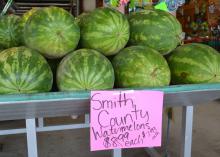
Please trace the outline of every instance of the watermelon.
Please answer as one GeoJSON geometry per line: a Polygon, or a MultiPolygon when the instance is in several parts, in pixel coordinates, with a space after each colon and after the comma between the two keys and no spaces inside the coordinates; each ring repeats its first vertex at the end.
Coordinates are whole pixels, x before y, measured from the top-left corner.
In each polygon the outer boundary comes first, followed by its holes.
{"type": "Polygon", "coordinates": [[[114,82],[114,71],[110,61],[103,55],[99,52],[95,50],[89,49],[80,49],[78,50],[73,52],[64,57],[58,67],[57,74],[57,85],[60,91],[64,91],[85,90],[92,90],[109,89],[113,88],[114,82]]]}
{"type": "Polygon", "coordinates": [[[114,55],[114,54],[118,53],[121,49],[125,47],[128,41],[130,32],[129,31],[129,24],[127,18],[123,14],[118,11],[114,9],[108,8],[98,8],[93,11],[82,16],[80,22],[81,35],[80,44],[81,47],[84,48],[94,49],[100,52],[106,56],[114,55]]]}
{"type": "MultiPolygon", "coordinates": [[[[20,21],[22,29],[23,29],[23,32],[22,32],[24,35],[24,31],[26,23],[31,16],[31,15],[35,13],[39,8],[32,8],[32,9],[23,14],[22,18],[21,16],[21,21],[20,21]]],[[[22,40],[23,46],[25,43],[25,41],[23,36],[22,35],[22,40]]]]}
{"type": "Polygon", "coordinates": [[[40,9],[35,12],[29,19],[26,24],[24,32],[24,37],[26,45],[31,48],[39,51],[40,52],[45,56],[49,58],[60,58],[68,53],[72,51],[77,47],[80,37],[80,31],[79,27],[76,22],[74,17],[68,12],[65,10],[61,8],[55,7],[45,7],[47,8],[40,9]]]}
{"type": "Polygon", "coordinates": [[[209,46],[204,44],[194,43],[190,43],[192,44],[187,44],[179,47],[174,50],[170,55],[168,59],[169,66],[170,66],[172,81],[173,84],[186,84],[207,83],[215,83],[220,82],[220,55],[216,50],[209,46]]]}
{"type": "Polygon", "coordinates": [[[130,25],[130,33],[131,33],[129,41],[129,45],[142,45],[147,46],[154,49],[158,51],[163,55],[167,54],[173,50],[181,43],[182,35],[182,30],[181,25],[175,17],[169,13],[161,10],[156,10],[152,9],[150,10],[146,10],[139,12],[132,13],[128,18],[130,25]]]}
{"type": "Polygon", "coordinates": [[[118,53],[115,57],[112,62],[115,71],[116,83],[117,87],[127,88],[128,87],[153,87],[164,86],[169,85],[170,81],[170,72],[169,67],[164,57],[157,51],[148,47],[142,46],[132,46],[125,48],[118,53]]]}
{"type": "Polygon", "coordinates": [[[21,32],[20,17],[12,14],[10,15],[8,15],[0,16],[0,47],[3,49],[11,48],[12,47],[18,46],[22,43],[20,43],[21,37],[21,32]]]}
{"type": "Polygon", "coordinates": [[[44,57],[34,50],[24,47],[15,47],[4,50],[0,54],[0,94],[5,94],[26,93],[30,93],[47,92],[51,90],[53,79],[52,72],[47,62],[44,57]]]}
{"type": "Polygon", "coordinates": [[[84,12],[82,13],[75,18],[76,22],[80,25],[80,23],[85,22],[82,20],[86,19],[86,16],[89,15],[90,12],[84,12]]]}

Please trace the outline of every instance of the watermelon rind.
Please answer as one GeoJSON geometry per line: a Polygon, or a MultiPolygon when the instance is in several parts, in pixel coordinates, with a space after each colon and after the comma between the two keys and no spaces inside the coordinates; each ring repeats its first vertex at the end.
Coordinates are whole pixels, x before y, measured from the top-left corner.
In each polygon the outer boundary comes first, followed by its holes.
{"type": "Polygon", "coordinates": [[[64,56],[75,49],[77,47],[80,37],[80,29],[74,17],[70,13],[65,10],[61,8],[55,7],[46,7],[36,11],[28,20],[25,26],[24,34],[25,44],[29,47],[38,51],[48,58],[60,58],[64,56]]]}
{"type": "Polygon", "coordinates": [[[20,23],[20,17],[16,15],[10,14],[12,15],[6,15],[0,16],[0,47],[3,49],[12,48],[10,47],[20,46],[21,44],[22,33],[22,29],[20,23]]]}
{"type": "Polygon", "coordinates": [[[163,55],[165,55],[169,53],[182,43],[182,27],[179,21],[171,14],[163,10],[149,9],[150,10],[145,10],[138,12],[131,13],[128,17],[128,19],[130,26],[130,34],[129,45],[140,45],[147,46],[154,49],[158,51],[163,55]]]}
{"type": "Polygon", "coordinates": [[[126,48],[125,48],[118,53],[114,58],[112,62],[115,72],[116,82],[116,86],[119,87],[123,88],[148,87],[154,87],[165,86],[169,85],[170,81],[170,72],[168,64],[163,56],[157,51],[148,47],[142,46],[131,46],[126,48]]]}
{"type": "Polygon", "coordinates": [[[31,93],[35,93],[46,92],[50,91],[51,87],[52,87],[53,77],[52,72],[46,60],[41,54],[34,50],[24,47],[14,47],[2,51],[0,54],[0,94],[12,94],[31,93]]]}
{"type": "Polygon", "coordinates": [[[124,15],[115,9],[106,7],[107,8],[98,8],[91,12],[83,15],[79,18],[80,22],[79,23],[81,31],[81,35],[80,44],[81,48],[85,48],[94,49],[100,52],[106,56],[109,56],[117,54],[121,49],[125,47],[129,39],[130,34],[128,21],[125,15],[124,15]]]}
{"type": "Polygon", "coordinates": [[[57,85],[60,91],[65,91],[86,90],[93,90],[108,89],[112,89],[114,85],[114,71],[111,62],[103,55],[99,52],[95,50],[89,49],[79,49],[69,54],[63,58],[58,67],[57,72],[57,85]]]}
{"type": "Polygon", "coordinates": [[[22,30],[22,44],[25,45],[24,34],[24,32],[25,26],[29,18],[39,9],[41,8],[39,8],[35,7],[31,9],[22,15],[20,22],[20,23],[22,30]]]}
{"type": "Polygon", "coordinates": [[[187,84],[208,83],[216,83],[220,82],[220,55],[218,51],[207,45],[198,43],[189,43],[191,44],[186,44],[175,49],[170,55],[168,59],[168,62],[170,67],[172,78],[172,83],[175,84],[187,84]]]}

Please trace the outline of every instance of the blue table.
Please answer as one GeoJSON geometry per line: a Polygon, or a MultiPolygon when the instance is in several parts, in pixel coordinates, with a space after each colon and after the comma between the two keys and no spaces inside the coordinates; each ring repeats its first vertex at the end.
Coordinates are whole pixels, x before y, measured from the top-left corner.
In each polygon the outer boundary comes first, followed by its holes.
{"type": "MultiPolygon", "coordinates": [[[[28,153],[28,157],[38,157],[37,142],[37,132],[55,131],[62,130],[72,129],[89,128],[89,104],[90,92],[86,91],[81,91],[79,92],[57,92],[34,94],[10,95],[0,95],[0,121],[22,119],[26,119],[26,128],[5,130],[0,130],[0,135],[5,135],[27,133],[28,153]],[[45,126],[43,123],[43,118],[49,117],[70,116],[73,115],[85,115],[85,123],[79,124],[62,125],[54,126],[45,126]],[[36,124],[36,119],[38,119],[38,127],[36,124]]],[[[193,107],[202,103],[208,102],[220,98],[220,84],[198,84],[194,85],[182,85],[172,86],[157,88],[137,88],[140,90],[157,90],[165,92],[164,105],[166,107],[174,107],[181,106],[183,107],[182,122],[182,150],[180,153],[180,157],[191,157],[192,130],[193,122],[193,107]]],[[[159,156],[154,149],[147,148],[147,151],[150,155],[155,157],[159,156]]],[[[122,155],[120,148],[113,151],[113,157],[121,157],[122,155]]],[[[116,89],[119,90],[137,90],[137,89],[116,89]]]]}

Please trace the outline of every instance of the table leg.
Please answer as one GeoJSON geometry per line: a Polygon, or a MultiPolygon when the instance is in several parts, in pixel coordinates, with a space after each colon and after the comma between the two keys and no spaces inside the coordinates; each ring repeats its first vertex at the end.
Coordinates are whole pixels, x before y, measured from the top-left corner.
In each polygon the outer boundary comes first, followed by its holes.
{"type": "Polygon", "coordinates": [[[36,124],[35,119],[26,119],[26,125],[27,141],[28,153],[28,157],[38,157],[37,144],[36,129],[36,124]]]}
{"type": "Polygon", "coordinates": [[[90,122],[90,114],[85,114],[85,124],[89,124],[90,122]]]}
{"type": "Polygon", "coordinates": [[[112,157],[122,157],[122,149],[114,149],[112,153],[112,157]]]}
{"type": "Polygon", "coordinates": [[[38,120],[38,126],[40,127],[44,127],[44,118],[40,118],[36,119],[38,120]]]}
{"type": "Polygon", "coordinates": [[[193,119],[193,106],[185,106],[184,108],[183,106],[182,121],[182,141],[181,139],[182,143],[181,148],[180,157],[191,157],[192,138],[193,119]]]}

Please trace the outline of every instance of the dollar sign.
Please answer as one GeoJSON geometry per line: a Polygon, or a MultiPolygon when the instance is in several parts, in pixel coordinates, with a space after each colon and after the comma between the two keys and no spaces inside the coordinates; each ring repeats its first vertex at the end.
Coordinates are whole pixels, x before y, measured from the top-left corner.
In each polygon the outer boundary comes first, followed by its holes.
{"type": "Polygon", "coordinates": [[[104,140],[103,144],[105,148],[107,148],[111,147],[111,143],[109,141],[109,137],[106,137],[104,140]]]}

